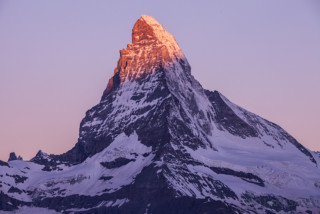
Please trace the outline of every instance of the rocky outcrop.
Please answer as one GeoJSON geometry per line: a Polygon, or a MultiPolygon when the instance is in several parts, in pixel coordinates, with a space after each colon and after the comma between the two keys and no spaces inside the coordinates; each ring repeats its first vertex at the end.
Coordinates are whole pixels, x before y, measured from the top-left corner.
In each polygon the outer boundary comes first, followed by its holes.
{"type": "Polygon", "coordinates": [[[181,59],[187,61],[184,55],[173,36],[168,32],[153,18],[149,16],[143,15],[135,24],[132,31],[132,43],[128,44],[126,49],[122,49],[120,52],[120,58],[114,71],[114,76],[110,78],[106,89],[104,92],[104,96],[110,92],[113,88],[117,88],[123,82],[146,77],[149,74],[155,72],[160,68],[168,64],[181,59]]]}
{"type": "Polygon", "coordinates": [[[21,156],[19,154],[18,158],[15,153],[16,152],[11,152],[9,156],[9,157],[8,161],[21,160],[23,160],[21,156]]]}

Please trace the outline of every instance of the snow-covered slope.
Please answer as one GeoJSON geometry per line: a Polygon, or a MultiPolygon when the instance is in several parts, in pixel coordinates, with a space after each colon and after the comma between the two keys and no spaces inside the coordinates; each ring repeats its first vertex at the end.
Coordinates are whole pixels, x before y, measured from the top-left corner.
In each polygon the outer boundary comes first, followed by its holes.
{"type": "Polygon", "coordinates": [[[320,213],[320,183],[319,156],[304,147],[282,128],[232,103],[219,92],[204,90],[191,74],[191,67],[172,35],[151,17],[143,15],[136,23],[132,32],[132,41],[126,49],[120,51],[120,57],[114,75],[109,81],[100,102],[87,112],[80,125],[79,139],[74,148],[62,155],[49,155],[40,151],[31,161],[15,160],[0,163],[0,210],[10,211],[15,210],[49,209],[67,213],[256,213],[295,213],[299,212],[320,213]]]}

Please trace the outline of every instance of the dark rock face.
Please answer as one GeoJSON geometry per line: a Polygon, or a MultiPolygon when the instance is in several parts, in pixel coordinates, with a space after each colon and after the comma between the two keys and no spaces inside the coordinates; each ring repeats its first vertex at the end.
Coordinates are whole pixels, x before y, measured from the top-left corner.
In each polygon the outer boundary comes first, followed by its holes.
{"type": "Polygon", "coordinates": [[[35,157],[31,159],[31,161],[42,165],[47,164],[45,163],[49,162],[48,157],[48,155],[44,153],[40,150],[39,150],[35,157]]]}
{"type": "Polygon", "coordinates": [[[8,162],[9,161],[17,160],[17,157],[15,153],[13,152],[11,152],[9,156],[8,162]]]}
{"type": "MultiPolygon", "coordinates": [[[[170,102],[169,92],[166,86],[164,71],[164,69],[157,70],[155,75],[151,75],[142,80],[138,80],[138,84],[141,88],[145,82],[154,81],[152,87],[154,91],[151,93],[146,94],[142,97],[138,98],[137,92],[133,94],[132,99],[138,106],[142,99],[148,102],[159,100],[158,104],[155,106],[147,106],[133,110],[127,109],[127,107],[122,105],[115,107],[112,105],[116,101],[115,96],[121,97],[122,91],[113,91],[103,98],[100,103],[88,111],[85,118],[82,121],[80,125],[80,135],[79,140],[73,149],[62,155],[53,157],[55,160],[68,161],[72,163],[79,163],[83,161],[88,157],[100,152],[112,142],[116,136],[123,132],[129,135],[135,131],[139,136],[139,138],[143,144],[150,146],[159,146],[169,140],[167,123],[166,119],[168,115],[171,103],[170,102]],[[126,111],[131,112],[126,116],[118,119],[117,115],[126,111]],[[92,123],[95,119],[101,121],[105,121],[102,123],[92,123]],[[139,118],[133,122],[129,120],[134,117],[139,118]],[[138,116],[145,114],[147,114],[142,118],[138,116]],[[86,125],[88,124],[95,124],[92,126],[86,125]]],[[[149,89],[145,88],[146,92],[149,89]]]]}
{"type": "Polygon", "coordinates": [[[10,193],[16,193],[20,194],[23,192],[21,190],[15,187],[11,187],[8,191],[10,193]]]}
{"type": "Polygon", "coordinates": [[[54,155],[49,155],[45,153],[40,150],[39,150],[35,157],[30,160],[32,162],[36,163],[40,165],[44,165],[45,166],[41,169],[44,171],[62,170],[61,168],[56,165],[63,163],[67,165],[70,165],[71,163],[63,161],[60,161],[59,158],[55,158],[58,156],[54,155]]]}
{"type": "Polygon", "coordinates": [[[145,211],[149,213],[160,214],[166,213],[167,214],[190,214],[199,213],[214,214],[218,213],[223,214],[228,214],[239,213],[240,211],[236,208],[230,205],[223,203],[220,201],[209,201],[205,199],[198,200],[191,198],[187,197],[183,197],[171,199],[166,198],[164,194],[159,200],[155,201],[145,208],[136,204],[136,206],[129,205],[118,208],[112,207],[111,208],[107,207],[102,207],[80,212],[79,213],[87,214],[94,213],[108,213],[112,214],[121,213],[145,213],[143,212],[134,212],[137,210],[145,211]]]}
{"type": "Polygon", "coordinates": [[[21,160],[22,160],[22,158],[19,154],[18,158],[14,152],[11,152],[9,156],[9,157],[8,161],[21,160]]]}
{"type": "Polygon", "coordinates": [[[19,183],[24,183],[26,179],[27,181],[28,177],[24,176],[16,175],[12,175],[6,174],[6,176],[14,178],[16,184],[19,183]]]}
{"type": "MultiPolygon", "coordinates": [[[[253,115],[246,115],[249,122],[251,123],[248,123],[242,119],[229,107],[221,96],[219,92],[215,91],[213,92],[206,90],[205,92],[208,98],[212,104],[214,108],[216,113],[215,118],[219,125],[218,127],[226,130],[232,134],[237,135],[243,138],[250,137],[258,137],[261,135],[260,130],[256,127],[260,126],[263,127],[265,132],[269,133],[269,131],[265,124],[264,124],[253,117],[257,117],[253,115]]],[[[269,126],[273,127],[278,131],[280,135],[280,139],[287,139],[291,143],[299,150],[308,157],[311,161],[317,165],[317,163],[312,154],[302,145],[295,139],[279,126],[275,124],[265,120],[263,122],[267,123],[269,126]]],[[[271,136],[273,133],[270,133],[271,136]]]]}
{"type": "Polygon", "coordinates": [[[21,201],[10,197],[6,194],[1,191],[0,192],[0,210],[7,211],[13,211],[17,209],[19,205],[20,206],[26,205],[29,206],[32,204],[30,203],[21,201]]]}
{"type": "Polygon", "coordinates": [[[254,201],[272,210],[274,210],[277,212],[283,211],[286,212],[292,212],[296,211],[296,208],[298,205],[295,201],[289,200],[285,198],[281,197],[277,197],[272,195],[268,195],[256,196],[252,194],[245,194],[242,196],[247,202],[254,201]]]}
{"type": "Polygon", "coordinates": [[[108,169],[117,168],[125,165],[132,161],[136,161],[133,159],[122,158],[118,158],[113,161],[111,162],[101,162],[100,164],[103,166],[108,169]]]}
{"type": "MultiPolygon", "coordinates": [[[[311,161],[316,165],[318,165],[317,161],[315,159],[311,153],[310,151],[309,151],[294,138],[286,132],[283,129],[283,134],[297,149],[307,156],[310,160],[311,161]]],[[[280,128],[281,129],[279,126],[275,125],[276,126],[280,128]]]]}
{"type": "Polygon", "coordinates": [[[215,118],[218,123],[221,126],[218,128],[224,129],[231,133],[235,135],[238,135],[243,138],[250,137],[257,137],[258,135],[257,131],[252,127],[236,115],[232,110],[223,100],[220,96],[219,92],[215,91],[213,92],[206,90],[205,92],[215,110],[216,113],[215,118]]]}
{"type": "Polygon", "coordinates": [[[114,177],[112,176],[102,176],[98,179],[101,180],[106,181],[111,179],[114,177]]]}
{"type": "Polygon", "coordinates": [[[0,160],[0,166],[5,166],[10,167],[8,163],[5,162],[0,160]]]}
{"type": "Polygon", "coordinates": [[[264,181],[259,177],[251,173],[247,173],[239,171],[235,171],[227,168],[214,167],[210,167],[210,169],[214,171],[215,173],[220,174],[230,175],[238,177],[247,182],[255,184],[263,187],[264,185],[264,181]]]}

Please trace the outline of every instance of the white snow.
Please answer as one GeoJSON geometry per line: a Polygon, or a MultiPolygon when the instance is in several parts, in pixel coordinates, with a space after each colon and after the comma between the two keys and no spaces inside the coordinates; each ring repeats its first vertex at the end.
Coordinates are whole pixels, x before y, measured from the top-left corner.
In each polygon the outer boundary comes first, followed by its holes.
{"type": "MultiPolygon", "coordinates": [[[[121,134],[105,149],[101,152],[87,159],[83,163],[70,167],[62,166],[63,170],[47,172],[41,170],[43,166],[31,162],[17,161],[10,162],[11,168],[1,166],[1,181],[17,187],[22,190],[32,190],[36,192],[32,197],[49,197],[61,195],[71,195],[75,194],[86,195],[97,195],[102,194],[104,189],[108,189],[108,192],[113,192],[122,187],[131,183],[134,179],[136,175],[140,173],[143,168],[151,163],[151,161],[154,156],[151,152],[151,148],[141,144],[136,133],[131,134],[133,135],[128,136],[121,134]],[[119,168],[107,169],[100,164],[102,162],[109,162],[120,157],[122,157],[135,160],[119,168]],[[6,173],[10,175],[19,175],[29,177],[25,182],[16,184],[13,178],[5,175],[6,173]],[[112,179],[107,181],[99,180],[100,176],[112,176],[112,179]],[[56,189],[65,190],[60,194],[56,189]],[[145,153],[151,153],[144,158],[145,153]]],[[[16,193],[7,193],[10,187],[3,184],[2,191],[15,198],[26,201],[31,201],[30,196],[25,193],[20,194],[16,193]]]]}
{"type": "Polygon", "coordinates": [[[95,117],[92,121],[88,122],[85,123],[85,125],[84,123],[82,127],[89,127],[98,125],[102,123],[103,121],[96,118],[95,117]]]}
{"type": "MultiPolygon", "coordinates": [[[[225,103],[243,120],[250,125],[257,128],[259,133],[259,137],[248,137],[244,139],[238,136],[233,135],[226,131],[222,131],[216,128],[215,121],[211,121],[210,128],[211,132],[203,132],[205,123],[211,119],[190,112],[190,100],[186,100],[194,95],[199,112],[207,112],[212,115],[216,115],[200,89],[193,86],[190,92],[188,82],[184,84],[182,71],[180,74],[178,66],[175,69],[167,71],[169,88],[174,95],[180,100],[182,105],[186,104],[183,108],[192,122],[189,126],[192,132],[201,139],[211,145],[207,145],[194,150],[182,141],[170,143],[173,149],[179,151],[185,151],[190,154],[192,158],[206,166],[198,166],[188,165],[187,168],[190,175],[195,174],[203,177],[198,181],[202,184],[206,183],[206,178],[211,178],[221,181],[230,188],[241,198],[241,194],[248,191],[257,195],[273,194],[282,196],[296,201],[302,198],[316,204],[320,197],[320,170],[306,155],[299,150],[288,140],[283,137],[285,132],[262,118],[239,107],[231,102],[221,95],[225,103]],[[215,167],[228,168],[235,171],[241,172],[251,173],[263,179],[265,187],[250,183],[236,176],[221,174],[217,174],[209,168],[210,166],[215,167]],[[178,94],[182,91],[186,93],[182,95],[178,94]],[[179,81],[174,80],[179,77],[179,81]]],[[[210,192],[212,189],[205,185],[199,188],[197,183],[190,181],[187,176],[179,176],[179,167],[173,163],[167,163],[169,168],[175,176],[169,174],[165,174],[172,187],[178,191],[181,195],[191,196],[199,198],[209,197],[216,200],[220,200],[210,192]]],[[[178,108],[171,114],[171,116],[181,119],[178,108]]],[[[226,199],[231,203],[237,203],[232,199],[226,199]]]]}
{"type": "Polygon", "coordinates": [[[30,207],[24,206],[14,211],[0,211],[0,214],[35,214],[39,213],[46,214],[59,214],[59,212],[56,212],[56,211],[44,208],[36,207],[30,207]]]}
{"type": "Polygon", "coordinates": [[[110,206],[115,206],[120,207],[125,203],[129,202],[129,199],[118,199],[110,206]]]}

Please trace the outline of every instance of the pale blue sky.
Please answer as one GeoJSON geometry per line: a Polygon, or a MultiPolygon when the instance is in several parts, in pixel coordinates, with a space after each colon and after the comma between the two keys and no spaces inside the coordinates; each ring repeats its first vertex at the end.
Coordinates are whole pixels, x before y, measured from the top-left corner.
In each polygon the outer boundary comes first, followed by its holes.
{"type": "Polygon", "coordinates": [[[0,159],[7,160],[9,152],[14,151],[27,159],[35,155],[38,149],[55,154],[63,153],[72,147],[77,141],[79,124],[87,109],[98,103],[108,80],[112,75],[121,50],[131,41],[131,30],[136,20],[143,14],[151,15],[173,34],[192,66],[192,73],[206,89],[218,90],[232,101],[278,124],[284,128],[304,145],[313,150],[320,150],[320,111],[320,1],[310,0],[226,1],[97,1],[72,0],[66,1],[46,1],[38,0],[20,1],[0,0],[0,159]]]}

